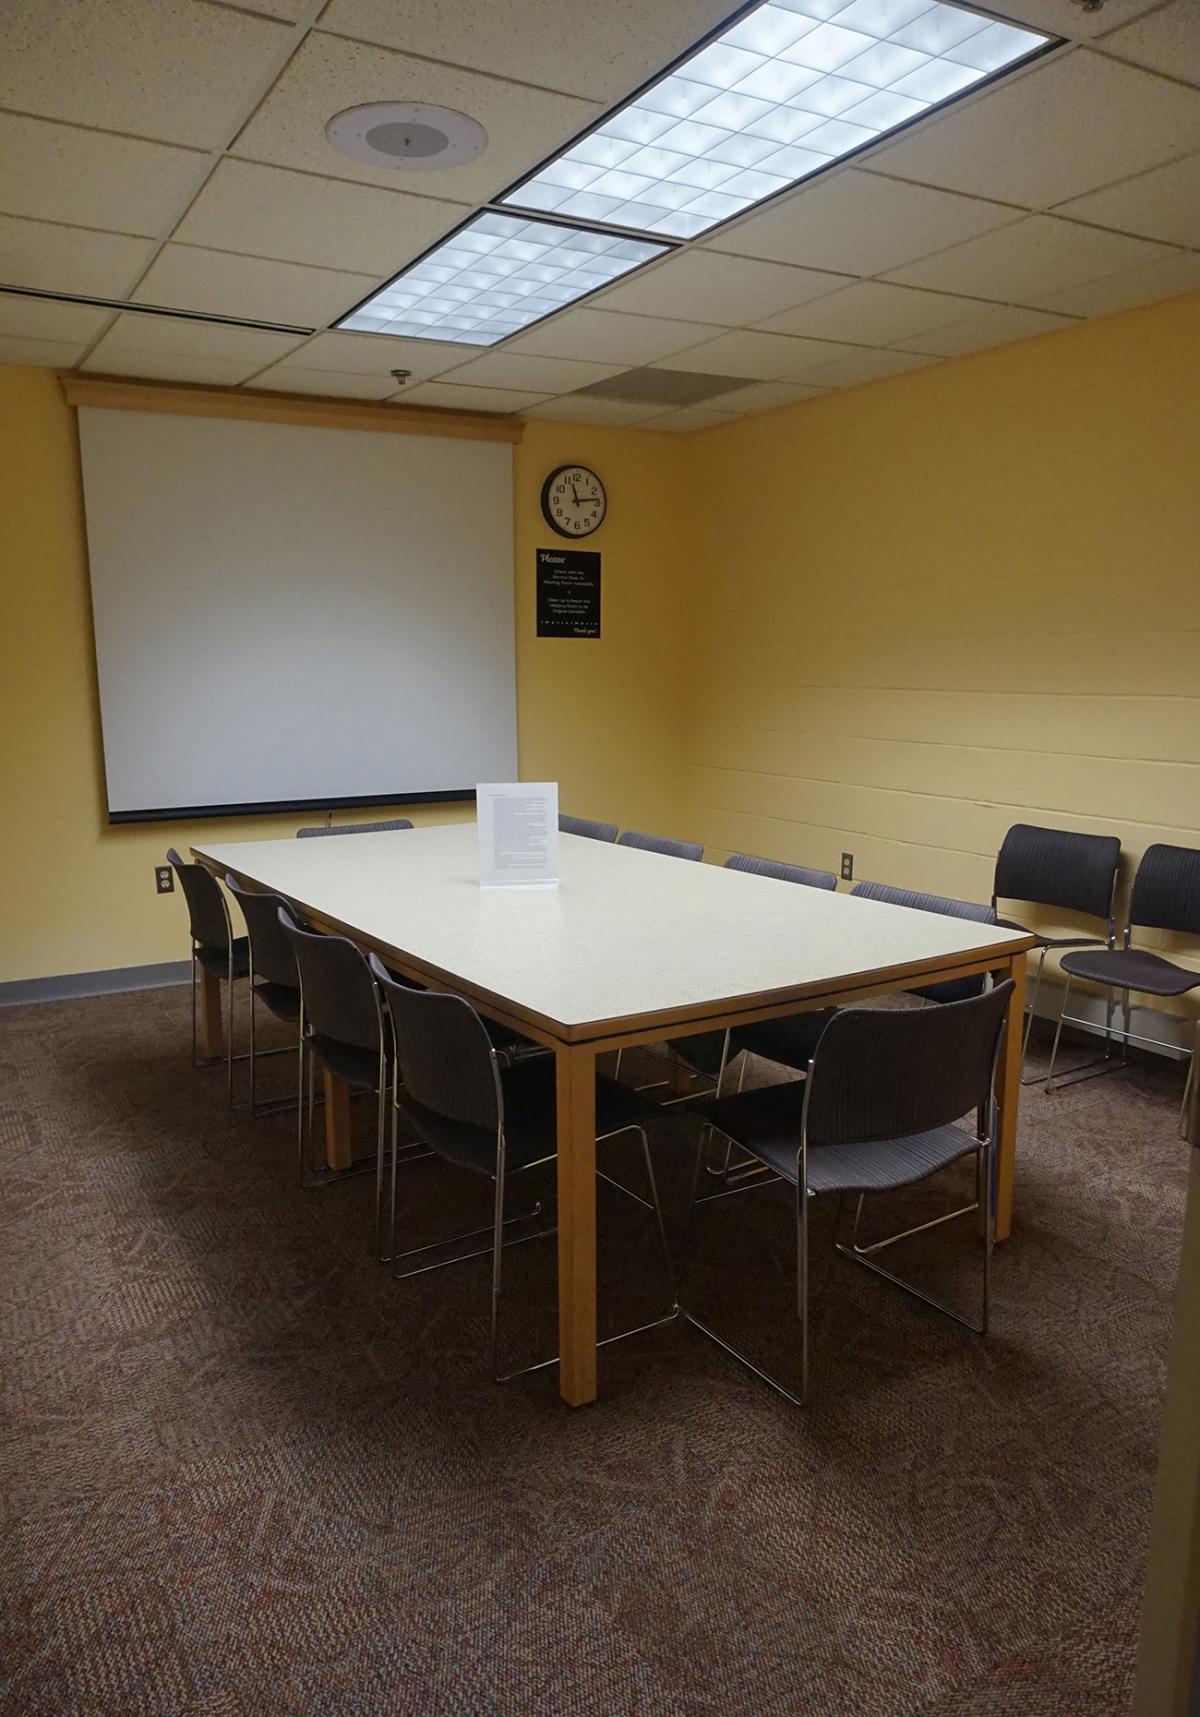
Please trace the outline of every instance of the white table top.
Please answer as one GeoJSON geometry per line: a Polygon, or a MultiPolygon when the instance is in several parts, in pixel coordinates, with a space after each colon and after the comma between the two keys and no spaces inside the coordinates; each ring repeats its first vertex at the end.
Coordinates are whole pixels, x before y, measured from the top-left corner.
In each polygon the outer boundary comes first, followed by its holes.
{"type": "Polygon", "coordinates": [[[221,870],[294,900],[300,907],[378,947],[508,1002],[515,1010],[572,1028],[660,1013],[682,1015],[771,992],[795,992],[954,958],[994,952],[1001,959],[1030,944],[1027,935],[567,835],[560,836],[560,885],[555,889],[480,889],[477,832],[472,822],[404,831],[328,838],[197,844],[193,852],[221,870]]]}

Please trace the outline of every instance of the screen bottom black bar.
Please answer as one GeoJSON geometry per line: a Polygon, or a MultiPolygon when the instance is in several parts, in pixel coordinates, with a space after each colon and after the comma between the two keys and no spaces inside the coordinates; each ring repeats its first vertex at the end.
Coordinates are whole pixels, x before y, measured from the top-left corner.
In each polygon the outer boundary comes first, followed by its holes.
{"type": "Polygon", "coordinates": [[[191,821],[191,820],[381,807],[385,806],[475,801],[475,787],[456,789],[356,796],[337,798],[316,798],[253,802],[223,805],[156,807],[127,810],[109,810],[108,817],[109,824],[191,821]]]}

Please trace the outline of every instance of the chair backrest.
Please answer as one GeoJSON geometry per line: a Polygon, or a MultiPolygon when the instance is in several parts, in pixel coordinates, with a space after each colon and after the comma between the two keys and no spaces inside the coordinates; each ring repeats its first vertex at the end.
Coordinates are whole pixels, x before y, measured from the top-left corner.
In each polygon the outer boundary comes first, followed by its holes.
{"type": "Polygon", "coordinates": [[[311,932],[298,926],[287,906],[278,911],[279,924],[294,953],[302,992],[306,1020],[314,1031],[343,1043],[377,1052],[380,1045],[381,1017],[374,983],[364,953],[348,938],[311,932]]]}
{"type": "Polygon", "coordinates": [[[1200,850],[1156,843],[1147,848],[1139,864],[1133,885],[1129,915],[1130,925],[1200,935],[1200,850]]]}
{"type": "Polygon", "coordinates": [[[735,853],[725,861],[725,868],[746,872],[824,890],[836,890],[836,878],[833,873],[735,853]]]}
{"type": "Polygon", "coordinates": [[[992,904],[1004,898],[1058,907],[1106,920],[1111,917],[1121,843],[1116,836],[1092,835],[1019,823],[1008,830],[996,859],[992,904]]]}
{"type": "MultiPolygon", "coordinates": [[[[940,915],[992,924],[996,922],[995,904],[975,903],[892,887],[888,885],[864,881],[855,885],[851,891],[852,895],[940,915]]],[[[984,977],[980,975],[961,979],[955,979],[913,990],[909,993],[940,1003],[947,1003],[978,995],[984,987],[984,977]]]]}
{"type": "Polygon", "coordinates": [[[603,823],[559,813],[558,825],[561,832],[609,843],[616,841],[618,828],[616,824],[603,823]]]}
{"type": "Polygon", "coordinates": [[[167,860],[178,876],[188,909],[191,935],[196,943],[228,952],[230,946],[231,930],[227,906],[219,884],[213,874],[204,865],[184,860],[173,847],[167,851],[167,860]]]}
{"type": "Polygon", "coordinates": [[[410,820],[403,818],[355,825],[306,826],[297,830],[296,838],[303,838],[360,834],[412,829],[414,825],[410,820]]]}
{"type": "Polygon", "coordinates": [[[231,875],[225,875],[225,886],[238,902],[247,928],[254,978],[294,989],[300,984],[295,951],[280,922],[279,913],[281,908],[288,912],[299,926],[304,922],[289,901],[279,895],[245,889],[231,875]]]}
{"type": "Polygon", "coordinates": [[[805,1126],[809,1145],[860,1143],[907,1136],[945,1125],[990,1102],[997,1051],[1014,982],[1006,980],[984,994],[931,1009],[913,1010],[846,1008],[836,1011],[819,1040],[810,1067],[804,1102],[805,1126]]]}
{"type": "Polygon", "coordinates": [[[375,954],[370,955],[370,971],[385,1000],[391,1022],[396,1051],[398,1076],[408,1097],[443,1118],[495,1132],[502,1123],[502,1095],[495,1056],[485,1026],[467,1000],[451,994],[414,990],[394,980],[375,954]]]}
{"type": "Polygon", "coordinates": [[[626,830],[620,835],[616,844],[692,861],[701,861],[703,853],[703,847],[697,843],[680,841],[633,830],[626,830]]]}

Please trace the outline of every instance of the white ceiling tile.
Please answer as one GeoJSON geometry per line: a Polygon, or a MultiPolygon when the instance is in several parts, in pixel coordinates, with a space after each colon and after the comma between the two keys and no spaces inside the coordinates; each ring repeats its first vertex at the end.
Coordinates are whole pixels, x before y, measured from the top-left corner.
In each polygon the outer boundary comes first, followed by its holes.
{"type": "Polygon", "coordinates": [[[543,402],[549,396],[544,392],[458,384],[448,382],[425,382],[411,389],[407,388],[395,396],[394,403],[417,405],[445,409],[515,414],[543,402]]]}
{"type": "Polygon", "coordinates": [[[843,283],[837,276],[772,263],[694,250],[673,255],[605,293],[596,302],[598,308],[737,326],[748,324],[822,294],[843,283]]]}
{"type": "Polygon", "coordinates": [[[222,386],[234,386],[246,381],[261,367],[255,363],[223,357],[151,352],[113,346],[104,340],[81,366],[85,371],[126,378],[194,383],[222,386]]]}
{"type": "Polygon", "coordinates": [[[348,273],[169,243],[161,252],[133,295],[135,301],[251,320],[280,322],[323,327],[373,290],[378,276],[348,273]]]}
{"type": "Polygon", "coordinates": [[[111,311],[96,307],[66,303],[50,299],[24,298],[8,294],[0,294],[0,334],[32,339],[90,344],[103,330],[112,315],[111,311]]]}
{"type": "Polygon", "coordinates": [[[602,364],[504,351],[488,353],[465,364],[454,375],[454,384],[520,389],[538,392],[544,397],[576,389],[618,373],[624,366],[617,364],[602,364]]]}
{"type": "Polygon", "coordinates": [[[894,272],[891,278],[900,282],[985,299],[1052,309],[1054,295],[1064,288],[1158,260],[1168,254],[1163,246],[1040,214],[894,272]]]}
{"type": "Polygon", "coordinates": [[[146,314],[125,312],[119,315],[98,348],[117,348],[124,352],[244,361],[247,368],[258,367],[276,361],[301,343],[297,336],[224,324],[193,321],[178,317],[158,317],[146,314]]]}
{"type": "Polygon", "coordinates": [[[505,352],[529,352],[545,355],[633,365],[646,364],[722,332],[719,326],[586,308],[580,308],[555,314],[521,337],[506,344],[505,352]]]}
{"type": "Polygon", "coordinates": [[[396,385],[389,372],[396,369],[409,369],[413,382],[424,380],[461,365],[470,357],[471,349],[455,344],[366,334],[330,331],[318,334],[303,345],[283,365],[355,375],[388,378],[392,392],[396,385]]]}
{"type": "Polygon", "coordinates": [[[492,197],[598,117],[601,110],[593,103],[505,82],[495,78],[315,32],[306,38],[271,92],[240,135],[235,146],[236,155],[368,184],[473,203],[492,197]],[[336,150],[324,134],[328,121],[340,111],[364,103],[407,98],[440,105],[469,114],[488,131],[489,145],[477,160],[438,171],[407,171],[365,166],[336,150]]]}
{"type": "Polygon", "coordinates": [[[274,71],[294,37],[286,25],[229,8],[182,0],[73,0],[48,5],[46,0],[8,0],[0,13],[0,107],[207,149],[223,144],[274,71]]]}
{"type": "Polygon", "coordinates": [[[1105,316],[1200,289],[1200,256],[1193,253],[1176,253],[1148,266],[1115,274],[1062,291],[1047,298],[1047,307],[1087,317],[1105,316]]]}
{"type": "Polygon", "coordinates": [[[731,10],[730,0],[675,0],[669,5],[647,6],[643,0],[611,0],[600,6],[585,0],[508,0],[502,5],[480,3],[467,8],[428,4],[428,0],[332,0],[319,19],[321,29],[547,88],[571,92],[608,103],[621,99],[724,20],[731,10]]]}
{"type": "Polygon", "coordinates": [[[891,350],[875,350],[864,348],[847,348],[844,355],[830,363],[814,368],[810,373],[810,379],[816,385],[828,388],[850,387],[887,378],[941,361],[934,357],[891,350]]]}
{"type": "Polygon", "coordinates": [[[222,161],[177,229],[175,238],[197,245],[372,274],[376,278],[396,272],[462,220],[467,210],[459,205],[238,161],[222,161]]]}
{"type": "Polygon", "coordinates": [[[684,433],[719,427],[742,420],[740,414],[726,411],[712,410],[700,407],[687,407],[672,411],[647,421],[642,427],[656,431],[684,433]]]}
{"type": "Polygon", "coordinates": [[[1175,0],[1172,4],[1137,21],[1120,27],[1103,36],[1099,44],[1103,51],[1173,77],[1200,85],[1200,9],[1193,0],[1175,0]]]}
{"type": "Polygon", "coordinates": [[[1032,69],[1028,74],[994,86],[975,101],[917,129],[872,158],[880,169],[904,178],[1042,209],[1200,148],[1200,91],[1169,83],[1141,70],[1080,49],[1032,69]]]}
{"type": "Polygon", "coordinates": [[[392,376],[362,376],[290,366],[275,365],[254,375],[250,384],[254,389],[366,400],[381,400],[395,392],[396,384],[392,376]]]}
{"type": "Polygon", "coordinates": [[[1200,249],[1200,153],[1187,159],[1161,167],[1123,183],[1061,205],[1055,212],[1122,231],[1200,249]]]}
{"type": "MultiPolygon", "coordinates": [[[[975,313],[928,332],[896,343],[898,348],[945,357],[955,357],[999,346],[1077,324],[1074,318],[1026,308],[997,305],[986,307],[975,306],[975,313]]],[[[956,300],[942,300],[950,304],[956,300]]]]}
{"type": "Polygon", "coordinates": [[[711,249],[857,275],[872,275],[1006,224],[1017,216],[1011,209],[849,168],[795,192],[759,214],[742,220],[711,241],[711,249]]]}
{"type": "Polygon", "coordinates": [[[73,368],[86,350],[86,344],[33,338],[25,339],[0,335],[0,365],[24,367],[73,368]]]}
{"type": "Polygon", "coordinates": [[[1102,0],[1101,8],[1091,13],[1083,11],[1078,0],[1003,0],[1003,4],[994,8],[1008,19],[1034,27],[1044,33],[1076,39],[1093,38],[1153,8],[1161,0],[1102,0]]]}
{"type": "Polygon", "coordinates": [[[576,394],[562,397],[531,408],[525,415],[536,418],[619,427],[636,426],[651,417],[663,415],[659,403],[645,404],[576,394]]]}
{"type": "Polygon", "coordinates": [[[754,385],[721,395],[723,405],[738,413],[751,414],[800,403],[822,396],[825,390],[815,386],[772,382],[761,382],[754,385]]]}
{"type": "Polygon", "coordinates": [[[660,367],[711,375],[738,376],[756,380],[781,382],[799,380],[816,366],[844,353],[845,346],[825,341],[803,339],[752,330],[735,330],[664,360],[660,367]]]}
{"type": "Polygon", "coordinates": [[[108,297],[121,297],[126,294],[156,248],[150,240],[0,215],[0,283],[31,288],[108,297]]]}
{"type": "Polygon", "coordinates": [[[142,235],[160,235],[169,231],[210,168],[210,156],[203,152],[137,140],[12,114],[0,114],[0,207],[11,214],[142,235]]]}
{"type": "Polygon", "coordinates": [[[780,333],[873,346],[899,343],[926,329],[940,327],[958,313],[965,316],[976,308],[973,301],[874,281],[861,281],[805,305],[784,313],[761,324],[764,329],[780,333]]]}

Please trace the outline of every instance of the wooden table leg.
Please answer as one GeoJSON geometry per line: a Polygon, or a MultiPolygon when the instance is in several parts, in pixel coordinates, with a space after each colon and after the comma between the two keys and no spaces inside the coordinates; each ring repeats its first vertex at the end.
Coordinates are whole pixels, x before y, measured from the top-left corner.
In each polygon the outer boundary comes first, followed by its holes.
{"type": "Polygon", "coordinates": [[[1011,977],[1015,983],[1006,1014],[1006,1031],[996,1075],[996,1093],[999,1109],[995,1235],[997,1241],[1008,1239],[1011,1229],[1024,1020],[1025,983],[1027,959],[1023,951],[992,973],[994,981],[999,982],[1011,977]]]}
{"type": "Polygon", "coordinates": [[[200,1037],[204,1057],[211,1060],[218,1060],[224,1057],[224,1035],[222,1011],[221,979],[201,964],[199,988],[200,1037]]]}
{"type": "Polygon", "coordinates": [[[595,1400],[597,1392],[596,1297],[595,1049],[590,1045],[561,1046],[556,1053],[557,1090],[558,1282],[559,1310],[560,1395],[571,1406],[582,1406],[595,1400]]]}
{"type": "Polygon", "coordinates": [[[685,1095],[689,1090],[692,1082],[691,1070],[682,1056],[672,1048],[668,1047],[668,1083],[671,1096],[685,1095]]]}
{"type": "Polygon", "coordinates": [[[326,1165],[331,1170],[338,1171],[351,1168],[353,1162],[349,1086],[326,1068],[323,1072],[326,1165]]]}

